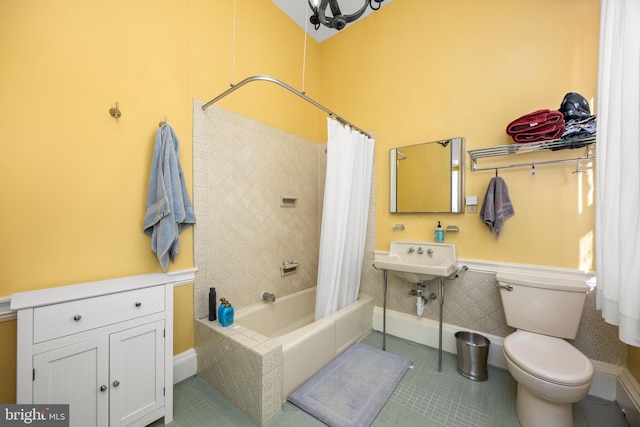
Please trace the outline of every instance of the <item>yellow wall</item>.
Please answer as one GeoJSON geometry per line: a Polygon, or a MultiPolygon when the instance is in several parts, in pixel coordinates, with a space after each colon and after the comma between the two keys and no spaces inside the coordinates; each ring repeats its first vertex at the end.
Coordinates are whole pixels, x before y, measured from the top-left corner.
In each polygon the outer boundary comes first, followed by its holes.
{"type": "MultiPolygon", "coordinates": [[[[318,45],[311,37],[307,37],[306,56],[304,31],[269,0],[237,0],[235,29],[233,23],[233,0],[191,0],[189,13],[189,75],[188,90],[191,96],[207,101],[229,88],[230,83],[238,83],[246,77],[257,75],[269,75],[285,82],[296,89],[305,91],[308,96],[315,99],[319,98],[318,45]],[[303,59],[306,59],[306,70],[303,77],[303,59]],[[235,33],[235,54],[232,48],[235,33]]],[[[324,142],[326,138],[326,121],[324,113],[293,94],[273,84],[264,82],[253,82],[220,101],[215,105],[318,142],[324,142]]]]}
{"type": "MultiPolygon", "coordinates": [[[[498,241],[476,214],[388,214],[388,152],[390,148],[458,136],[466,137],[467,150],[511,143],[505,132],[506,125],[515,118],[538,109],[557,109],[566,92],[576,91],[591,99],[596,97],[599,20],[599,0],[488,1],[404,0],[390,3],[354,26],[321,44],[321,69],[323,97],[329,105],[362,128],[376,132],[376,249],[386,250],[393,239],[432,239],[437,219],[444,226],[454,224],[460,227],[460,233],[446,233],[446,240],[458,243],[460,257],[573,268],[596,269],[592,250],[594,218],[592,174],[571,175],[576,166],[539,167],[537,175],[531,176],[526,168],[500,171],[508,185],[516,215],[508,220],[498,241]],[[395,223],[405,223],[406,231],[391,230],[395,223]]],[[[481,204],[492,172],[467,173],[466,195],[477,195],[481,204]]],[[[511,159],[511,163],[520,163],[521,159],[511,159]]]]}
{"type": "MultiPolygon", "coordinates": [[[[479,2],[472,0],[404,0],[395,1],[320,45],[321,86],[324,103],[365,130],[374,130],[376,137],[376,249],[386,250],[393,239],[432,239],[436,220],[460,226],[460,233],[446,233],[446,240],[458,243],[459,257],[466,258],[595,270],[594,235],[594,172],[574,175],[575,165],[541,166],[534,177],[525,169],[500,170],[500,174],[507,182],[516,215],[508,220],[497,241],[476,214],[389,214],[389,148],[460,136],[466,137],[467,150],[512,143],[505,131],[506,125],[518,116],[540,109],[557,109],[566,92],[579,92],[590,101],[592,112],[596,110],[599,21],[600,0],[535,1],[519,0],[479,2]],[[392,225],[405,223],[406,231],[394,231],[392,225]]],[[[477,195],[481,205],[492,171],[470,173],[467,164],[466,195],[477,195]]],[[[628,368],[640,381],[640,348],[628,346],[628,368]]],[[[491,159],[480,161],[479,167],[501,164],[527,163],[516,155],[503,160],[491,159]]],[[[536,156],[533,160],[552,160],[564,155],[574,157],[583,155],[583,151],[536,156]]]]}
{"type": "MultiPolygon", "coordinates": [[[[33,1],[1,3],[0,50],[2,54],[0,118],[4,132],[5,154],[0,161],[5,178],[1,185],[6,207],[0,214],[7,243],[0,250],[0,254],[10,267],[6,270],[2,294],[149,272],[160,270],[141,227],[153,140],[159,121],[166,115],[181,139],[181,156],[188,163],[191,155],[188,98],[185,88],[187,73],[185,46],[187,41],[186,32],[186,8],[167,1],[105,2],[64,0],[59,2],[33,1]],[[107,112],[119,100],[122,117],[116,121],[107,112]],[[176,28],[156,24],[170,17],[176,28]]],[[[182,249],[174,268],[192,267],[192,234],[190,230],[181,236],[182,249]]],[[[184,173],[190,187],[192,171],[189,165],[184,173]]]]}
{"type": "MultiPolygon", "coordinates": [[[[447,234],[447,240],[458,242],[460,257],[593,269],[593,184],[585,173],[576,179],[569,168],[541,168],[534,178],[521,169],[500,174],[507,180],[516,212],[496,241],[476,215],[388,214],[388,151],[391,147],[465,135],[468,149],[510,143],[503,129],[513,118],[540,108],[556,109],[565,93],[574,90],[595,101],[599,0],[489,1],[397,0],[320,45],[308,39],[305,74],[303,78],[304,33],[269,0],[237,0],[234,42],[234,0],[141,0],[133,1],[26,0],[0,3],[0,127],[3,131],[0,181],[3,273],[0,298],[14,292],[161,271],[141,229],[149,164],[158,122],[166,115],[181,141],[180,155],[188,188],[192,186],[191,113],[193,98],[208,100],[249,75],[268,74],[285,81],[365,129],[376,131],[377,249],[385,249],[394,238],[432,239],[435,221],[461,226],[459,234],[447,234]],[[123,116],[117,121],[107,113],[119,101],[123,116]],[[401,235],[390,228],[399,221],[408,227],[401,235]]],[[[216,104],[320,143],[326,138],[324,115],[290,93],[266,83],[253,83],[216,104]]],[[[15,396],[15,322],[0,323],[0,402],[10,402],[15,396]]],[[[192,285],[175,289],[175,354],[193,346],[193,314],[192,285]]],[[[193,267],[193,230],[181,234],[181,251],[171,271],[193,267]]],[[[466,195],[478,195],[481,201],[492,172],[468,173],[466,195]]]]}
{"type": "MultiPolygon", "coordinates": [[[[162,271],[141,228],[154,135],[165,115],[180,139],[180,158],[189,190],[192,185],[192,150],[191,146],[192,98],[208,100],[227,88],[232,81],[233,0],[193,0],[177,2],[167,0],[61,1],[29,0],[0,2],[0,127],[3,133],[0,190],[3,200],[0,218],[3,240],[0,251],[4,269],[0,298],[15,292],[162,271]],[[107,112],[118,100],[123,117],[116,121],[107,112]]],[[[250,74],[270,74],[301,88],[304,33],[269,0],[239,1],[236,9],[235,83],[250,74]]],[[[295,96],[256,84],[218,104],[314,140],[324,139],[324,117],[295,96]]],[[[15,321],[0,323],[0,402],[9,403],[15,400],[15,321]]],[[[193,289],[190,284],[175,289],[175,354],[193,347],[193,289]]],[[[311,97],[318,95],[317,44],[309,40],[305,89],[311,97]]],[[[172,271],[193,267],[193,230],[181,234],[181,249],[172,271]]]]}

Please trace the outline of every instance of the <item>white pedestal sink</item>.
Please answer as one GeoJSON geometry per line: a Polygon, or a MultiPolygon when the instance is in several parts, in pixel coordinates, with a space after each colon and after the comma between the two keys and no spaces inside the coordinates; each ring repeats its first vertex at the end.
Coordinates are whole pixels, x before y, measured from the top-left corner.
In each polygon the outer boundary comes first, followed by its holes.
{"type": "MultiPolygon", "coordinates": [[[[383,301],[383,350],[385,350],[386,324],[386,307],[387,273],[388,271],[413,283],[420,283],[438,278],[440,291],[439,300],[440,312],[439,325],[439,350],[438,371],[442,372],[442,331],[444,296],[444,278],[457,278],[452,276],[458,271],[456,245],[452,243],[438,243],[422,241],[391,241],[390,250],[387,256],[374,259],[373,266],[383,271],[383,290],[384,296],[383,301]]],[[[462,268],[466,270],[466,265],[462,268]]]]}
{"type": "Polygon", "coordinates": [[[431,280],[437,277],[449,277],[457,271],[457,256],[456,245],[452,243],[437,243],[421,241],[391,241],[389,255],[374,259],[374,266],[379,269],[387,270],[413,283],[417,283],[431,280]]]}

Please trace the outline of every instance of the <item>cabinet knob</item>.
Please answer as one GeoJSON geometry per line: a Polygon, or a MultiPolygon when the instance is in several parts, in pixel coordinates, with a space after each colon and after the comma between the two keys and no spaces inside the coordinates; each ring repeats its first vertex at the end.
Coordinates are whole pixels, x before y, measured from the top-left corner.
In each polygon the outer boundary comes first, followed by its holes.
{"type": "Polygon", "coordinates": [[[113,387],[118,387],[120,383],[118,382],[120,381],[116,380],[114,381],[113,382],[113,387]]]}
{"type": "Polygon", "coordinates": [[[137,307],[141,307],[142,303],[140,302],[136,302],[135,305],[137,307]]]}
{"type": "Polygon", "coordinates": [[[81,315],[78,314],[74,316],[73,319],[73,320],[78,321],[81,319],[81,315]]]}
{"type": "Polygon", "coordinates": [[[107,390],[107,386],[106,385],[103,385],[100,387],[100,391],[103,392],[107,390]]]}

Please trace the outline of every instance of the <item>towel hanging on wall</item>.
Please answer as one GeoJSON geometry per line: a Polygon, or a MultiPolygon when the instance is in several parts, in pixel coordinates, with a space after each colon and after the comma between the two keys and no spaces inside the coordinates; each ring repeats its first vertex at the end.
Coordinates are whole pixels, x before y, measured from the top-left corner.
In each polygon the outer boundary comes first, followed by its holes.
{"type": "Polygon", "coordinates": [[[146,208],[143,227],[144,233],[151,237],[151,249],[156,255],[164,271],[167,271],[169,261],[173,262],[179,251],[179,234],[195,223],[195,216],[192,205],[187,192],[182,169],[179,162],[179,142],[171,126],[163,123],[156,135],[147,195],[146,208]]]}
{"type": "Polygon", "coordinates": [[[513,207],[508,194],[508,189],[504,180],[501,177],[497,176],[491,179],[479,214],[481,218],[497,238],[498,238],[505,221],[507,219],[515,214],[513,207]]]}

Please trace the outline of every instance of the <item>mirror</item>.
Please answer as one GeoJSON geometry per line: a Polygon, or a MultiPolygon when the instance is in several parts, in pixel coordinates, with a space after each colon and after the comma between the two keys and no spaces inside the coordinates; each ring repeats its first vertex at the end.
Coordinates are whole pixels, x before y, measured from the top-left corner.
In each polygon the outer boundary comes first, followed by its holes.
{"type": "Polygon", "coordinates": [[[441,212],[462,213],[464,209],[463,199],[464,191],[464,138],[458,137],[448,139],[394,148],[390,149],[390,213],[418,213],[441,212]]]}

